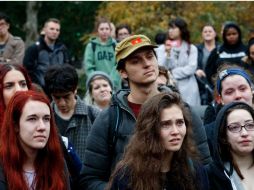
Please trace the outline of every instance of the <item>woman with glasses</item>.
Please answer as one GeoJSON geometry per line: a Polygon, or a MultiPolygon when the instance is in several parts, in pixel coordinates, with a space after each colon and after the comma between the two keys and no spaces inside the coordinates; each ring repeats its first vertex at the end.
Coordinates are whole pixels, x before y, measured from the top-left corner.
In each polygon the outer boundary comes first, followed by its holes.
{"type": "Polygon", "coordinates": [[[115,190],[121,189],[128,190],[134,189],[139,190],[195,190],[208,189],[208,181],[206,173],[203,166],[196,160],[195,147],[192,141],[192,126],[190,121],[189,114],[178,94],[174,93],[161,93],[156,95],[143,104],[136,125],[136,130],[128,145],[123,159],[118,163],[109,183],[108,189],[115,190]]]}
{"type": "Polygon", "coordinates": [[[254,189],[253,177],[254,173],[254,111],[252,107],[245,103],[241,102],[233,102],[223,107],[218,114],[216,118],[215,130],[214,137],[214,162],[210,166],[208,170],[209,177],[210,181],[210,189],[222,190],[249,190],[254,189]]]}

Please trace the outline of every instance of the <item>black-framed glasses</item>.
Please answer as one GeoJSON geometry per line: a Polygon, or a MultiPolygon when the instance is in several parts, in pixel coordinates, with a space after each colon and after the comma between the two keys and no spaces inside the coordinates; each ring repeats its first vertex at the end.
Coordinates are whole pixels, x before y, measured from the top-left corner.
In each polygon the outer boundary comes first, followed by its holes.
{"type": "Polygon", "coordinates": [[[243,127],[244,127],[246,131],[254,131],[254,121],[250,121],[252,122],[244,123],[246,124],[242,125],[239,123],[233,123],[228,125],[227,127],[229,131],[233,133],[237,133],[241,131],[243,127]]]}

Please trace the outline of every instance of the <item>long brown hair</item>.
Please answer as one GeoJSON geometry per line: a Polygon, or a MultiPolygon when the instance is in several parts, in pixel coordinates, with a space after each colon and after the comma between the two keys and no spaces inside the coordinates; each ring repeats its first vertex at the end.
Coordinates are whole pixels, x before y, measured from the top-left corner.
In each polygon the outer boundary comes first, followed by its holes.
{"type": "Polygon", "coordinates": [[[191,132],[191,124],[188,111],[186,108],[179,95],[175,93],[161,93],[156,95],[144,103],[139,116],[137,120],[135,132],[127,146],[123,159],[118,163],[114,172],[111,177],[109,184],[109,190],[113,179],[121,173],[128,172],[129,180],[129,189],[148,190],[156,190],[162,188],[161,171],[163,157],[167,151],[162,144],[160,134],[160,119],[162,110],[171,106],[176,105],[182,110],[186,127],[186,135],[180,150],[174,153],[171,163],[171,169],[170,171],[173,175],[172,180],[175,185],[179,186],[179,189],[193,190],[196,189],[194,184],[195,184],[192,176],[192,170],[188,161],[189,158],[194,158],[196,151],[190,138],[191,132]]]}
{"type": "Polygon", "coordinates": [[[36,189],[41,190],[67,190],[67,175],[64,174],[64,159],[62,153],[52,110],[50,108],[50,102],[44,94],[38,92],[32,91],[18,91],[11,99],[7,107],[3,123],[1,130],[0,143],[0,158],[4,173],[6,177],[9,190],[28,190],[23,174],[23,164],[27,156],[20,143],[18,139],[17,127],[19,127],[19,121],[22,114],[22,111],[27,102],[31,100],[38,101],[45,103],[49,107],[50,111],[50,133],[48,141],[45,147],[39,150],[36,158],[34,164],[36,176],[35,177],[35,181],[36,189]]]}
{"type": "Polygon", "coordinates": [[[9,63],[5,64],[1,64],[0,67],[0,124],[1,126],[4,115],[4,112],[6,108],[6,106],[4,102],[3,91],[4,86],[3,83],[5,77],[8,72],[12,70],[16,70],[22,73],[26,81],[27,87],[28,89],[32,89],[32,83],[28,74],[26,70],[21,64],[16,64],[9,63]]]}

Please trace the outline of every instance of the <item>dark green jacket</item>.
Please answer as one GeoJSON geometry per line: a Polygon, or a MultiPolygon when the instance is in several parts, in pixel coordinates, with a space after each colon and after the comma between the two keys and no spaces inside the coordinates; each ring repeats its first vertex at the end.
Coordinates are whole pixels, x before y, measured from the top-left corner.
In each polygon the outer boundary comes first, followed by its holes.
{"type": "Polygon", "coordinates": [[[117,161],[119,161],[122,156],[124,149],[128,142],[130,137],[133,133],[136,120],[135,116],[131,109],[128,105],[127,96],[130,91],[120,90],[113,97],[115,102],[120,106],[121,116],[121,122],[118,131],[117,139],[116,144],[113,151],[115,155],[110,156],[109,143],[109,130],[111,122],[109,116],[109,109],[113,109],[111,107],[101,112],[96,119],[88,136],[87,141],[85,155],[85,160],[83,168],[81,172],[80,181],[79,185],[80,185],[79,189],[94,190],[104,190],[105,187],[109,179],[111,171],[115,166],[117,161]]]}

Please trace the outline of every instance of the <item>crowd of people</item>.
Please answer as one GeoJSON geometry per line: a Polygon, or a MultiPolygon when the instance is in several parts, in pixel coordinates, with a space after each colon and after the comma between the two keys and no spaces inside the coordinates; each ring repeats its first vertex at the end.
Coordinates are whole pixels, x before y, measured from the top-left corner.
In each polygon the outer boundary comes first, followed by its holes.
{"type": "Polygon", "coordinates": [[[249,39],[248,45],[243,45],[240,27],[234,22],[224,22],[222,30],[222,45],[218,41],[218,36],[212,24],[204,25],[201,32],[203,42],[195,46],[190,40],[191,35],[186,21],[179,17],[169,21],[167,32],[156,36],[157,44],[153,44],[149,38],[142,34],[133,34],[131,28],[126,24],[115,25],[105,18],[99,18],[95,25],[96,36],[89,41],[84,52],[83,66],[86,76],[86,95],[82,99],[77,92],[79,79],[78,74],[71,61],[71,57],[67,48],[59,39],[61,25],[58,19],[50,18],[45,22],[39,38],[34,44],[26,48],[21,38],[11,35],[9,31],[11,24],[9,17],[4,13],[0,14],[0,190],[32,190],[36,189],[49,190],[129,190],[133,189],[144,190],[254,190],[254,184],[251,179],[254,175],[254,115],[253,104],[254,38],[249,39]],[[196,107],[207,105],[202,117],[196,107]]]}

